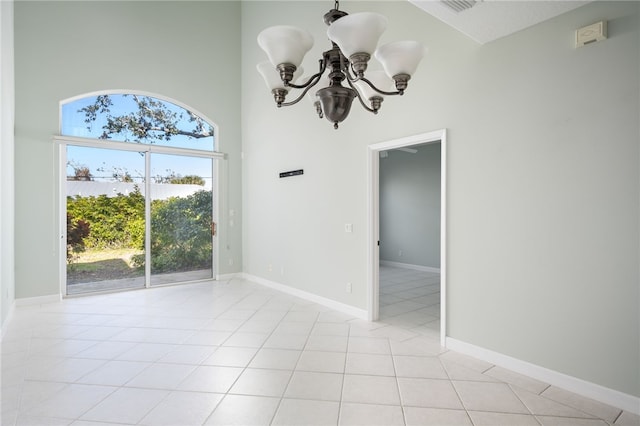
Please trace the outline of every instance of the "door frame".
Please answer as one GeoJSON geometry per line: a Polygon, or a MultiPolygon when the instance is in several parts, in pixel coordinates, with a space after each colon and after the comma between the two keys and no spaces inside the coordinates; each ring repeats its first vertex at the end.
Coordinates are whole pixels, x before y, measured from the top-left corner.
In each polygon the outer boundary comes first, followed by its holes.
{"type": "MultiPolygon", "coordinates": [[[[212,218],[215,222],[219,222],[219,212],[220,208],[219,197],[220,190],[219,165],[214,163],[215,160],[226,160],[226,154],[218,151],[211,152],[181,148],[151,145],[135,144],[117,141],[107,141],[69,136],[53,136],[54,143],[58,145],[58,160],[59,226],[60,243],[59,248],[59,262],[60,268],[59,272],[60,290],[61,297],[72,297],[67,294],[66,253],[67,232],[66,225],[67,204],[66,199],[66,149],[68,145],[92,148],[108,149],[133,152],[141,152],[145,154],[145,177],[150,169],[150,157],[152,153],[176,155],[211,159],[214,179],[212,187],[212,218]]],[[[145,220],[145,288],[151,288],[150,275],[149,249],[150,245],[150,220],[145,220]]],[[[219,251],[219,238],[215,235],[212,242],[213,255],[212,264],[212,280],[216,280],[218,275],[219,251]]],[[[145,217],[150,219],[150,179],[145,179],[145,217]]],[[[93,292],[88,294],[92,295],[106,292],[93,292]]],[[[154,289],[163,285],[153,285],[154,289]]],[[[174,284],[183,284],[189,282],[180,282],[174,284]]],[[[114,291],[105,291],[109,293],[114,291]]]]}
{"type": "Polygon", "coordinates": [[[447,173],[447,128],[434,131],[382,142],[369,145],[367,151],[368,177],[368,245],[367,300],[368,321],[378,321],[379,313],[379,240],[380,236],[379,221],[379,195],[380,190],[379,179],[380,169],[379,164],[380,152],[420,144],[441,142],[441,161],[440,252],[440,322],[440,344],[445,347],[446,333],[446,307],[447,253],[446,249],[447,235],[447,183],[446,179],[447,173]]]}

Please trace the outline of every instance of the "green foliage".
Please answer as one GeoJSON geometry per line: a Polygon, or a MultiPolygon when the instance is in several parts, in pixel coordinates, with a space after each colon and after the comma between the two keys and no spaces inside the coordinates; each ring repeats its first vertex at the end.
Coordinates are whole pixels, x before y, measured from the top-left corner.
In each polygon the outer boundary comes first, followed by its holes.
{"type": "Polygon", "coordinates": [[[188,175],[186,176],[177,176],[173,177],[170,179],[170,183],[175,184],[193,184],[203,186],[205,185],[205,182],[203,178],[199,176],[195,175],[188,175]]]}
{"type": "Polygon", "coordinates": [[[181,184],[193,184],[203,186],[205,185],[205,181],[202,177],[195,175],[188,175],[184,176],[177,174],[173,171],[169,169],[166,170],[166,175],[162,175],[158,174],[153,178],[156,183],[181,184]]]}
{"type": "Polygon", "coordinates": [[[85,251],[86,248],[84,240],[90,233],[90,225],[82,219],[75,219],[67,212],[67,248],[66,255],[68,263],[72,263],[77,254],[85,251]]]}
{"type": "Polygon", "coordinates": [[[211,204],[211,192],[202,190],[183,198],[173,197],[167,200],[157,200],[152,203],[152,230],[151,253],[152,269],[155,273],[164,272],[212,268],[212,249],[211,226],[212,219],[211,204]]]}
{"type": "MultiPolygon", "coordinates": [[[[79,112],[85,112],[85,122],[89,124],[96,120],[99,114],[109,113],[111,107],[113,103],[109,95],[98,95],[96,99],[95,103],[79,110],[79,112]]],[[[90,125],[86,129],[91,130],[90,125]]]]}
{"type": "Polygon", "coordinates": [[[90,234],[84,238],[85,246],[91,248],[112,248],[127,247],[137,249],[144,249],[144,212],[145,206],[144,197],[137,187],[134,192],[128,195],[119,194],[113,198],[105,195],[85,197],[78,196],[67,198],[67,211],[73,220],[82,220],[90,224],[90,234]]]}
{"type": "Polygon", "coordinates": [[[190,111],[177,112],[168,107],[169,103],[148,96],[130,95],[121,95],[124,97],[131,96],[137,107],[137,111],[120,115],[112,115],[111,110],[113,102],[109,95],[101,95],[96,97],[94,104],[86,106],[77,111],[85,114],[85,121],[88,125],[87,129],[91,132],[93,123],[103,118],[107,121],[102,127],[103,132],[98,138],[103,139],[109,139],[114,135],[123,136],[125,141],[146,141],[150,143],[158,141],[169,141],[173,136],[181,135],[196,139],[213,136],[213,128],[201,118],[190,111]],[[184,129],[185,122],[190,126],[184,129]]]}
{"type": "MultiPolygon", "coordinates": [[[[166,200],[153,200],[151,206],[152,229],[151,236],[151,255],[152,269],[153,273],[172,272],[212,268],[212,249],[211,226],[212,219],[211,192],[203,190],[186,197],[173,197],[166,200]]],[[[144,214],[145,203],[144,196],[137,190],[128,195],[119,194],[115,197],[108,197],[104,195],[87,197],[67,197],[68,223],[86,223],[89,231],[81,237],[83,247],[98,248],[130,248],[138,250],[144,250],[145,229],[144,214]]],[[[144,253],[133,257],[132,262],[137,266],[144,266],[144,253]]]]}

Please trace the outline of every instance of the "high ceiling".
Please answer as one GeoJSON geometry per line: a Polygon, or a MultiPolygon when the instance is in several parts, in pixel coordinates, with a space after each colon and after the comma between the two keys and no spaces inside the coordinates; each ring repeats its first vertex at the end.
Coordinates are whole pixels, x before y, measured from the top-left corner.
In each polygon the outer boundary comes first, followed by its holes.
{"type": "Polygon", "coordinates": [[[487,43],[534,25],[589,3],[592,0],[580,1],[554,0],[550,1],[530,0],[477,0],[408,0],[413,4],[481,44],[487,43]],[[461,11],[453,10],[456,8],[461,11]]]}

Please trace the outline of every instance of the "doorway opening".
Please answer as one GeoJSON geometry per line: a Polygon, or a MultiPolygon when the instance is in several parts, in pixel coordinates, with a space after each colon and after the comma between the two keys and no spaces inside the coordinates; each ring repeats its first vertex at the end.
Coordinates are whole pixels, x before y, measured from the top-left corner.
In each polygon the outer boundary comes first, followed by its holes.
{"type": "MultiPolygon", "coordinates": [[[[425,332],[439,334],[440,344],[444,346],[446,333],[446,129],[370,145],[368,151],[369,179],[369,266],[368,311],[370,320],[401,321],[404,325],[411,323],[422,326],[425,332]],[[389,214],[389,207],[402,200],[402,191],[409,188],[385,188],[386,200],[381,193],[381,161],[389,160],[390,156],[417,155],[419,149],[431,157],[431,162],[437,157],[439,187],[433,190],[429,200],[421,202],[439,208],[437,212],[431,211],[432,220],[430,224],[420,223],[422,237],[402,241],[402,233],[412,233],[411,227],[405,223],[395,226],[388,221],[384,231],[381,227],[389,217],[380,217],[389,214]],[[406,252],[402,248],[403,243],[408,245],[406,252]],[[439,200],[432,200],[436,193],[439,200]],[[421,260],[415,260],[418,253],[421,260]],[[385,259],[381,260],[381,252],[385,259]]],[[[393,220],[411,222],[402,215],[430,215],[427,211],[406,211],[392,207],[395,212],[393,220]]],[[[416,202],[411,209],[420,208],[420,203],[416,202]]]]}

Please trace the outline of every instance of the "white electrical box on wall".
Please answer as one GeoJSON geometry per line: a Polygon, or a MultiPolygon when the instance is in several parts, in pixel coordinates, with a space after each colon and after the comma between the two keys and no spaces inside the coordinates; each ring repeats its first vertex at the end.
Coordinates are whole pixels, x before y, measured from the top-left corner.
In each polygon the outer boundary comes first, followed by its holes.
{"type": "Polygon", "coordinates": [[[607,38],[607,21],[601,21],[596,23],[586,26],[576,30],[576,47],[580,47],[599,41],[603,40],[607,38]]]}

